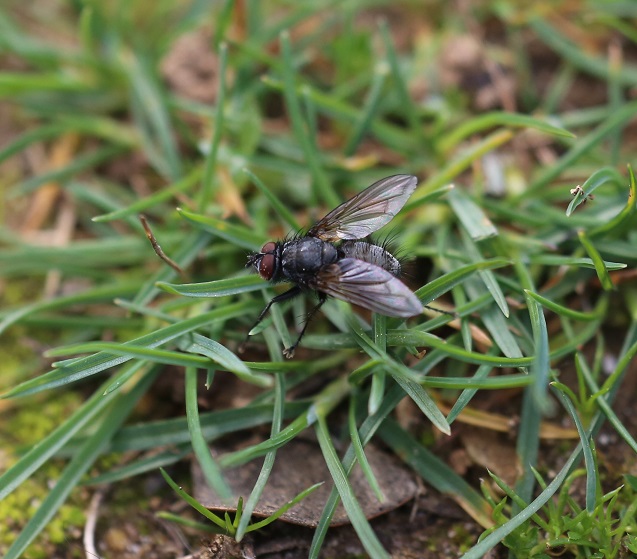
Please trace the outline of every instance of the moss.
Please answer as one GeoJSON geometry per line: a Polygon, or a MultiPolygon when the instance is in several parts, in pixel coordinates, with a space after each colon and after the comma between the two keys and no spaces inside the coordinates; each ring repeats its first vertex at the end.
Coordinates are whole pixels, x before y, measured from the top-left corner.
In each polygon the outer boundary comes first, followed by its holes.
{"type": "MultiPolygon", "coordinates": [[[[19,533],[35,513],[66,466],[62,460],[52,460],[45,465],[0,502],[0,517],[3,521],[0,525],[0,556],[4,555],[19,533]]],[[[5,441],[13,442],[21,448],[33,445],[49,434],[78,407],[80,400],[79,396],[71,392],[64,392],[44,403],[35,397],[32,402],[17,409],[0,425],[0,435],[5,441]]],[[[85,490],[76,490],[60,509],[37,540],[29,549],[27,556],[36,559],[40,557],[52,557],[55,546],[62,545],[67,546],[69,541],[76,539],[81,533],[88,494],[85,490]]],[[[4,447],[3,465],[8,467],[17,461],[16,449],[4,447]]]]}
{"type": "Polygon", "coordinates": [[[2,374],[0,377],[0,390],[14,385],[22,381],[26,370],[29,363],[35,362],[37,358],[32,348],[28,347],[25,342],[28,338],[26,330],[21,326],[11,328],[8,332],[3,333],[0,339],[0,355],[2,355],[2,374]]]}
{"type": "MultiPolygon", "coordinates": [[[[0,555],[4,555],[19,533],[35,513],[50,490],[49,481],[59,477],[61,467],[54,465],[45,467],[35,475],[26,481],[0,502],[0,517],[3,521],[0,525],[0,555]]],[[[28,557],[50,557],[53,548],[58,545],[65,545],[79,536],[85,520],[84,510],[86,506],[87,496],[86,491],[76,491],[66,503],[62,506],[35,543],[29,549],[28,557]]]]}
{"type": "Polygon", "coordinates": [[[1,429],[7,440],[14,440],[21,446],[29,446],[38,442],[50,433],[82,403],[79,396],[72,392],[63,392],[53,399],[49,399],[44,403],[38,398],[31,403],[23,406],[14,414],[10,416],[1,429]]]}

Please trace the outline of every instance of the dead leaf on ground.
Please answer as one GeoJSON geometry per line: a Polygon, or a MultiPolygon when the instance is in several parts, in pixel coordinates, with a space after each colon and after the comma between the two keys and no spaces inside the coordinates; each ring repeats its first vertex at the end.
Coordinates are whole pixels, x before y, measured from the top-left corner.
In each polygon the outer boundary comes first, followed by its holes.
{"type": "MultiPolygon", "coordinates": [[[[317,442],[295,439],[277,451],[274,467],[260,501],[254,512],[254,516],[265,517],[270,515],[301,492],[316,483],[325,482],[322,486],[280,517],[284,521],[308,527],[316,527],[332,487],[332,480],[317,442]]],[[[413,475],[397,458],[369,444],[364,450],[385,497],[385,502],[380,503],[370,488],[359,467],[355,468],[350,478],[357,498],[368,519],[387,513],[415,497],[418,491],[413,475]]],[[[228,483],[237,497],[241,496],[247,499],[253,488],[261,469],[262,458],[224,472],[228,483]]],[[[195,497],[201,504],[210,509],[235,512],[236,508],[226,506],[209,487],[197,462],[193,460],[192,471],[195,497]]],[[[331,522],[332,526],[348,524],[348,518],[343,507],[339,505],[331,522]]]]}

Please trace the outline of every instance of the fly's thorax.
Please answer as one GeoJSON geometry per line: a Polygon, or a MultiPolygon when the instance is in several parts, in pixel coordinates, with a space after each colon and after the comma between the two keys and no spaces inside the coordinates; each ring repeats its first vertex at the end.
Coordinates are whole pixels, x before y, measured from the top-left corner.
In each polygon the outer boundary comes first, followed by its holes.
{"type": "Polygon", "coordinates": [[[291,281],[302,284],[313,278],[318,271],[325,266],[334,262],[338,259],[338,254],[334,245],[314,237],[307,236],[282,243],[281,258],[281,265],[282,275],[291,281]]]}
{"type": "Polygon", "coordinates": [[[339,248],[340,257],[345,258],[353,258],[379,266],[398,278],[401,274],[401,266],[400,261],[382,246],[366,241],[344,241],[339,248]]]}

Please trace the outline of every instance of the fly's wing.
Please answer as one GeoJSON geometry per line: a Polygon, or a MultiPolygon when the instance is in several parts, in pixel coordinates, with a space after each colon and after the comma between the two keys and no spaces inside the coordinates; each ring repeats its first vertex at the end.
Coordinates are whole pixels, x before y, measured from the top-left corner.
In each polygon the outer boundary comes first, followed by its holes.
{"type": "Polygon", "coordinates": [[[330,242],[344,240],[363,239],[386,224],[400,211],[417,186],[417,177],[409,175],[395,175],[380,180],[333,210],[318,222],[308,231],[308,235],[330,242]]]}
{"type": "Polygon", "coordinates": [[[352,258],[344,258],[321,269],[317,274],[310,287],[331,296],[363,307],[377,313],[392,317],[409,317],[422,313],[424,309],[420,301],[413,292],[391,273],[376,265],[352,258]]]}

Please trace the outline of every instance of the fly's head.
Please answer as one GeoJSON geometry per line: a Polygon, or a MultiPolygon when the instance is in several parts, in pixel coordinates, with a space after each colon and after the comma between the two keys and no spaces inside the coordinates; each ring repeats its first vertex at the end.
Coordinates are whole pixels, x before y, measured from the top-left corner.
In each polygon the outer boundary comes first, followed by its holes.
{"type": "Polygon", "coordinates": [[[249,256],[246,267],[253,266],[259,274],[264,280],[277,280],[279,275],[281,263],[281,256],[280,254],[281,248],[280,244],[271,241],[264,244],[259,252],[249,256]]]}

